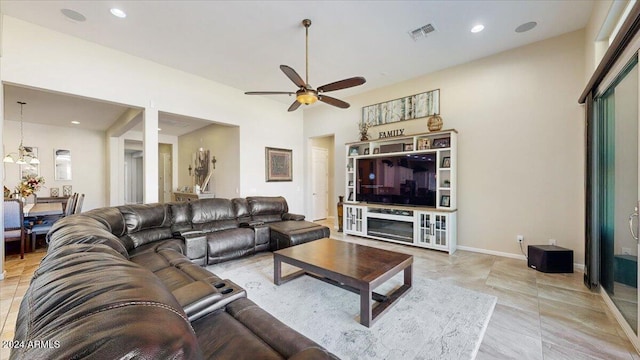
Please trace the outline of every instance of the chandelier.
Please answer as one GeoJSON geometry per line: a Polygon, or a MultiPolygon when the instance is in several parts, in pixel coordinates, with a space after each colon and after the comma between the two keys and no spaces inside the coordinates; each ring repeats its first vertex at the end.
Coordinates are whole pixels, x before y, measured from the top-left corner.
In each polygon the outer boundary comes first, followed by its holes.
{"type": "Polygon", "coordinates": [[[23,145],[23,105],[27,104],[24,102],[19,101],[16,103],[20,104],[20,144],[18,148],[18,152],[13,152],[8,154],[4,157],[3,162],[8,163],[15,163],[20,165],[29,164],[39,164],[40,162],[36,156],[32,152],[27,150],[23,145]]]}

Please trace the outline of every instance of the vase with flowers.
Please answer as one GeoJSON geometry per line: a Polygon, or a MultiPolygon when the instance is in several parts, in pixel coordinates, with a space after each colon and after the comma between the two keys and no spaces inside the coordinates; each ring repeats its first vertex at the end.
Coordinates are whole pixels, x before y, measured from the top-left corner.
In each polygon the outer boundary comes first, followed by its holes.
{"type": "Polygon", "coordinates": [[[29,196],[40,190],[43,186],[45,182],[44,178],[42,176],[28,175],[23,177],[20,183],[16,188],[16,191],[19,196],[24,199],[29,196]]]}

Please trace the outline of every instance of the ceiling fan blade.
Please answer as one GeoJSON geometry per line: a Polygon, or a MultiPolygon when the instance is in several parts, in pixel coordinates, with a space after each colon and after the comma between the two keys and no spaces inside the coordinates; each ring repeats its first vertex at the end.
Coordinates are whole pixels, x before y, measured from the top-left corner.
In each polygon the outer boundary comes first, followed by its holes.
{"type": "Polygon", "coordinates": [[[331,83],[318,87],[317,92],[325,92],[334,91],[361,85],[365,83],[366,79],[363,77],[354,77],[342,80],[331,83]]]}
{"type": "Polygon", "coordinates": [[[321,101],[334,106],[345,109],[350,107],[350,104],[338,99],[324,95],[319,95],[318,98],[321,101]]]}
{"type": "Polygon", "coordinates": [[[291,105],[288,110],[290,112],[297,110],[301,103],[296,100],[291,105]]]}
{"type": "Polygon", "coordinates": [[[296,93],[294,92],[290,92],[272,91],[253,91],[249,92],[245,92],[246,95],[271,95],[282,94],[293,95],[296,93]]]}
{"type": "Polygon", "coordinates": [[[306,88],[306,85],[304,81],[298,74],[294,69],[286,65],[280,65],[280,68],[291,81],[299,87],[304,88],[306,88]]]}

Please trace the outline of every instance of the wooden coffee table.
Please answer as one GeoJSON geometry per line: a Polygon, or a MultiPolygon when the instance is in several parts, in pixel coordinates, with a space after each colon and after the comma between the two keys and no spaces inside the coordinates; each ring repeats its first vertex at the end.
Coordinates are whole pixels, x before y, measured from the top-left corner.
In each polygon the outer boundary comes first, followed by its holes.
{"type": "Polygon", "coordinates": [[[274,252],[274,284],[279,285],[298,277],[306,274],[353,292],[360,294],[360,321],[362,325],[369,327],[412,287],[412,270],[413,256],[347,242],[325,238],[279,250],[274,252]],[[388,295],[381,295],[372,291],[391,278],[404,269],[404,284],[388,295]],[[302,269],[284,277],[281,274],[281,266],[283,262],[302,269]],[[373,308],[371,299],[379,303],[373,308]]]}

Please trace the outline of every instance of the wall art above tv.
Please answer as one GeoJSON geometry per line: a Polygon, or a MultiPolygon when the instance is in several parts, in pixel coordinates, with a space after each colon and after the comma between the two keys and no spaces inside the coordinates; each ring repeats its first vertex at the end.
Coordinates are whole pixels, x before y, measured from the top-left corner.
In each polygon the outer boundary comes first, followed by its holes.
{"type": "Polygon", "coordinates": [[[440,113],[439,104],[439,89],[429,91],[389,101],[363,107],[362,110],[362,118],[361,123],[371,126],[381,125],[400,121],[409,120],[425,117],[440,113]]]}

